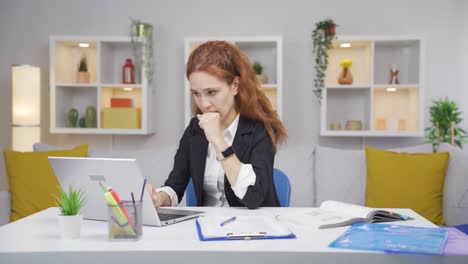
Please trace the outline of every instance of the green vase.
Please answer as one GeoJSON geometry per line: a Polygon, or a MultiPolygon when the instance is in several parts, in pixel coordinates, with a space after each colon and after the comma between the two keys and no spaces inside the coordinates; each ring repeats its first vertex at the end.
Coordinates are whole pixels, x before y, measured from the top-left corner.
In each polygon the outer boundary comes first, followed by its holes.
{"type": "Polygon", "coordinates": [[[77,109],[73,108],[71,108],[68,112],[67,116],[68,122],[68,127],[76,128],[77,126],[78,116],[79,114],[77,109]]]}
{"type": "Polygon", "coordinates": [[[86,126],[85,121],[85,117],[81,117],[79,120],[79,127],[81,128],[85,128],[86,126]]]}
{"type": "Polygon", "coordinates": [[[95,128],[96,126],[96,108],[92,106],[88,106],[86,109],[85,118],[85,124],[87,128],[95,128]]]}

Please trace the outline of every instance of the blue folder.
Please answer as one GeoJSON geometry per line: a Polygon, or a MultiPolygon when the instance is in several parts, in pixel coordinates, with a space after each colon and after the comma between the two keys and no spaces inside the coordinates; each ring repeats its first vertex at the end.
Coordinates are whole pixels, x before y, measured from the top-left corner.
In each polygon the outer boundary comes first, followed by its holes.
{"type": "Polygon", "coordinates": [[[331,243],[328,247],[335,248],[339,248],[363,250],[383,251],[389,253],[408,253],[431,254],[442,255],[447,242],[448,234],[447,230],[440,228],[428,228],[405,226],[386,224],[362,223],[355,223],[341,236],[331,243]]]}
{"type": "Polygon", "coordinates": [[[234,240],[240,240],[263,239],[292,239],[296,238],[295,234],[289,231],[290,232],[286,234],[276,235],[269,234],[266,232],[245,232],[231,233],[227,233],[222,236],[213,237],[213,236],[207,237],[203,232],[199,219],[196,219],[196,226],[200,242],[201,241],[211,241],[234,240]]]}

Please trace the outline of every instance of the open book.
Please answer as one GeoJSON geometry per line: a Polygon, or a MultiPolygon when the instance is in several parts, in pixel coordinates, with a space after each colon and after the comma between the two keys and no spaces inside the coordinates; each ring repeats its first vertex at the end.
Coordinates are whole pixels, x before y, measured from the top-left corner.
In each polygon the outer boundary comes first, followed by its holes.
{"type": "Polygon", "coordinates": [[[291,215],[279,215],[279,220],[301,225],[313,226],[320,229],[344,226],[359,222],[372,222],[370,223],[383,222],[400,221],[412,219],[410,217],[393,212],[357,205],[335,201],[329,200],[324,202],[323,202],[319,208],[314,208],[298,215],[299,214],[291,215]]]}
{"type": "Polygon", "coordinates": [[[350,225],[356,222],[368,222],[372,223],[398,221],[409,220],[410,217],[393,212],[357,205],[335,201],[329,200],[322,203],[319,209],[314,213],[311,212],[311,215],[316,216],[321,223],[318,228],[327,228],[350,225]]]}

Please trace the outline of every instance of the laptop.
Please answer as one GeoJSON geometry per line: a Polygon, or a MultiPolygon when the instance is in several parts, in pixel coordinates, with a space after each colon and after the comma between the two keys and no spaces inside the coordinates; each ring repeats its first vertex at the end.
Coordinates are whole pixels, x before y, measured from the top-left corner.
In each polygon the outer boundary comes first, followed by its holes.
{"type": "MultiPolygon", "coordinates": [[[[102,189],[99,184],[101,182],[104,186],[113,188],[118,194],[121,200],[132,200],[131,193],[133,192],[135,199],[140,199],[144,182],[144,178],[135,159],[93,158],[57,157],[49,157],[50,163],[56,175],[62,189],[67,191],[70,185],[75,189],[79,189],[84,191],[86,195],[86,202],[81,211],[84,219],[107,221],[108,210],[107,203],[102,189]]],[[[143,224],[153,226],[163,226],[198,217],[203,212],[165,208],[155,208],[153,204],[148,191],[145,186],[142,199],[143,215],[143,224]]]]}

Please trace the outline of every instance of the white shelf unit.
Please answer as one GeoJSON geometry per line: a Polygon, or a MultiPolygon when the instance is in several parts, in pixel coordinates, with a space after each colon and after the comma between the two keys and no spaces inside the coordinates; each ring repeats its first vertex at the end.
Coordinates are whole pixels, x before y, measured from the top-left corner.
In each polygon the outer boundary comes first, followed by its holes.
{"type": "MultiPolygon", "coordinates": [[[[139,69],[136,63],[131,37],[105,37],[61,36],[50,36],[50,133],[55,134],[109,134],[132,135],[147,135],[155,132],[153,115],[154,89],[148,82],[144,75],[144,69],[139,69]],[[138,108],[138,126],[134,128],[103,128],[103,109],[110,106],[110,98],[130,98],[132,102],[132,108],[138,108]],[[80,118],[84,116],[87,106],[93,106],[96,110],[96,120],[97,126],[93,128],[69,127],[67,115],[69,109],[74,108],[78,110],[80,118]],[[90,75],[90,83],[77,83],[75,75],[77,71],[79,61],[82,55],[86,56],[90,75]],[[126,58],[131,58],[135,68],[135,84],[123,84],[122,79],[122,68],[126,58]],[[88,43],[90,47],[79,47],[79,43],[88,43]]],[[[136,49],[145,49],[139,40],[136,44],[136,49]]]]}
{"type": "MultiPolygon", "coordinates": [[[[283,59],[282,36],[255,36],[249,37],[221,36],[219,37],[187,37],[184,39],[185,47],[185,66],[188,61],[190,53],[197,47],[206,41],[215,40],[223,40],[237,45],[240,49],[249,59],[252,64],[255,60],[261,63],[263,67],[263,74],[267,75],[268,79],[268,84],[261,84],[262,89],[281,119],[282,117],[283,99],[282,101],[283,85],[282,86],[283,79],[282,71],[283,59]]],[[[184,76],[185,82],[184,100],[185,110],[185,123],[187,126],[193,116],[192,111],[194,102],[190,92],[190,86],[188,80],[184,76]]]]}
{"type": "Polygon", "coordinates": [[[321,136],[360,137],[424,137],[424,110],[423,106],[424,90],[423,61],[424,47],[422,39],[414,36],[380,37],[345,37],[337,37],[329,54],[329,63],[326,74],[325,85],[321,107],[321,136]],[[351,59],[353,63],[350,69],[354,79],[353,84],[349,85],[338,85],[338,77],[341,70],[339,62],[344,59],[351,59]],[[390,67],[395,64],[399,70],[398,79],[400,84],[389,84],[390,76],[390,67]],[[361,120],[362,130],[346,130],[346,124],[348,120],[361,120]],[[352,47],[345,48],[341,47],[341,43],[349,43],[352,47]],[[337,124],[341,125],[341,129],[337,130],[337,124]],[[335,124],[334,129],[330,128],[335,124]]]}

